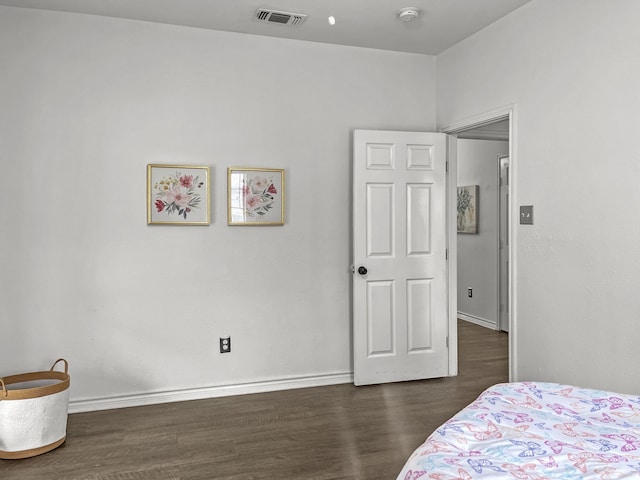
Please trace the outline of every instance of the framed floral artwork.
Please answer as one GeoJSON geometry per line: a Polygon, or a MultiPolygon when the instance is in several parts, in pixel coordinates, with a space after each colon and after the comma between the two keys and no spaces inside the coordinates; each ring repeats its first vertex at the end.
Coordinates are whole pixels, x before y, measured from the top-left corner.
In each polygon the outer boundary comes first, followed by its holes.
{"type": "Polygon", "coordinates": [[[457,233],[478,233],[478,197],[479,185],[472,185],[470,186],[461,186],[457,187],[457,233]]]}
{"type": "Polygon", "coordinates": [[[210,225],[210,168],[205,166],[167,165],[149,164],[147,168],[147,223],[163,225],[210,225]]]}
{"type": "Polygon", "coordinates": [[[284,195],[285,186],[284,169],[230,167],[228,171],[228,209],[227,213],[228,225],[248,226],[283,225],[285,208],[284,195]]]}

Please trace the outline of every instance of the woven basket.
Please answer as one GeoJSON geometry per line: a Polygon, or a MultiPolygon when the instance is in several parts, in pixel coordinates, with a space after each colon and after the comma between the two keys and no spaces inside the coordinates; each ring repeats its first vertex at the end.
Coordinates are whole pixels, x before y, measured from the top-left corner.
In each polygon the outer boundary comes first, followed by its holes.
{"type": "Polygon", "coordinates": [[[64,443],[66,436],[70,379],[68,372],[68,362],[64,359],[58,359],[48,371],[19,374],[0,378],[0,459],[22,459],[42,454],[52,450],[64,443]],[[64,372],[53,370],[59,362],[64,362],[64,372]]]}

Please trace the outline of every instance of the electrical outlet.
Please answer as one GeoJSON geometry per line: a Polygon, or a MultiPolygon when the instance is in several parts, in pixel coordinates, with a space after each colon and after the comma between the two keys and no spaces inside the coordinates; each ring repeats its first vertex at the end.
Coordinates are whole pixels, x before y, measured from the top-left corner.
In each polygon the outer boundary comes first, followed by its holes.
{"type": "Polygon", "coordinates": [[[220,353],[229,353],[231,350],[231,340],[230,336],[226,336],[228,337],[220,337],[220,353]]]}
{"type": "Polygon", "coordinates": [[[525,225],[533,225],[534,223],[533,210],[533,206],[520,206],[520,224],[525,225]]]}
{"type": "Polygon", "coordinates": [[[473,297],[473,293],[472,288],[468,288],[467,291],[469,299],[473,297]]]}

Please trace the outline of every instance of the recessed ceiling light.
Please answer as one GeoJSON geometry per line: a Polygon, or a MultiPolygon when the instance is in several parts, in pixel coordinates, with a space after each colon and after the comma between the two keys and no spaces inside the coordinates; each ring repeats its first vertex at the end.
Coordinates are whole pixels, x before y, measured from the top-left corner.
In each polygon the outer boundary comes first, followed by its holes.
{"type": "Polygon", "coordinates": [[[328,19],[328,23],[333,26],[334,24],[335,26],[336,20],[334,16],[333,16],[329,16],[328,19]]]}

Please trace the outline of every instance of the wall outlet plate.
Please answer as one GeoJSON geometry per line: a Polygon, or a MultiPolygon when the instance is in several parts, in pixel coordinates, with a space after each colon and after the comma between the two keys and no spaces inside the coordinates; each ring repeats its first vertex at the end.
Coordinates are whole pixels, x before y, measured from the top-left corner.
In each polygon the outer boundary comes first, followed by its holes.
{"type": "Polygon", "coordinates": [[[533,225],[534,223],[533,210],[533,206],[520,206],[520,224],[523,225],[533,225]]]}
{"type": "Polygon", "coordinates": [[[231,350],[231,341],[230,336],[226,336],[228,337],[220,337],[220,353],[229,353],[231,350]]]}

